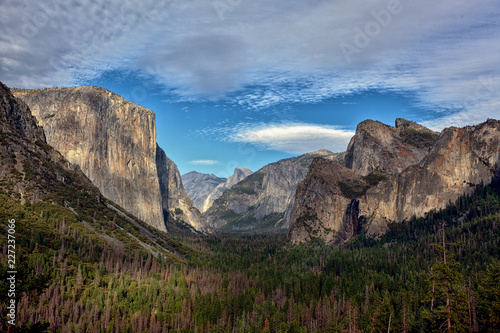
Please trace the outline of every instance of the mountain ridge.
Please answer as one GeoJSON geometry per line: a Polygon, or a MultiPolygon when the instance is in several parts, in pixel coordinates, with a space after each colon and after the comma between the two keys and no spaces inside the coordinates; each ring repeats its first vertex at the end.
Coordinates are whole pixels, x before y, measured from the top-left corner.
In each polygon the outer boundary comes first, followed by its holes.
{"type": "Polygon", "coordinates": [[[298,182],[306,176],[308,168],[314,157],[321,156],[333,159],[338,155],[327,150],[321,150],[296,157],[281,160],[268,164],[223,193],[204,214],[208,223],[216,229],[224,227],[223,231],[234,232],[255,232],[259,233],[284,232],[288,227],[288,221],[293,203],[295,191],[298,182]]]}
{"type": "Polygon", "coordinates": [[[415,216],[420,217],[430,210],[443,208],[446,204],[471,191],[480,183],[488,184],[494,176],[498,176],[500,159],[500,122],[492,119],[478,125],[461,128],[446,128],[437,139],[435,133],[417,124],[398,118],[395,128],[376,122],[368,121],[360,123],[347,151],[339,160],[341,164],[324,161],[313,162],[306,178],[299,184],[288,235],[291,242],[295,244],[308,241],[314,238],[321,238],[332,244],[347,242],[360,232],[364,232],[373,237],[381,236],[387,229],[387,224],[392,221],[400,222],[415,216]],[[341,180],[335,177],[335,173],[345,173],[346,167],[355,173],[341,180]],[[411,159],[402,162],[411,165],[399,164],[411,149],[410,145],[417,148],[411,159]],[[377,126],[377,130],[367,135],[366,131],[367,127],[377,126]],[[355,180],[364,177],[365,185],[357,186],[355,180]],[[409,129],[410,139],[400,133],[409,129]],[[415,158],[424,151],[429,151],[421,158],[415,158]],[[336,187],[342,191],[330,194],[336,187]],[[347,231],[351,232],[350,237],[344,237],[347,231]],[[336,212],[333,217],[329,212],[336,212]],[[392,137],[386,138],[388,132],[392,137]]]}
{"type": "Polygon", "coordinates": [[[194,171],[182,175],[182,179],[188,195],[193,201],[196,207],[203,213],[211,207],[214,201],[218,198],[227,190],[254,172],[246,168],[235,168],[233,175],[228,178],[223,178],[217,177],[213,174],[205,174],[194,171]]]}
{"type": "MultiPolygon", "coordinates": [[[[44,129],[49,143],[72,163],[78,165],[94,184],[109,198],[157,229],[166,231],[166,220],[163,210],[175,212],[175,208],[191,211],[192,204],[187,200],[178,207],[164,199],[160,189],[169,189],[170,193],[179,191],[178,197],[182,197],[182,182],[175,182],[177,174],[160,178],[164,181],[174,180],[173,183],[160,184],[159,170],[157,164],[157,155],[161,153],[156,142],[155,112],[130,102],[103,88],[88,86],[73,88],[50,88],[34,90],[14,90],[14,95],[28,104],[33,114],[44,129]]],[[[200,214],[193,211],[193,214],[188,214],[185,222],[201,230],[209,229],[200,214]]],[[[177,168],[167,168],[175,173],[177,168]]]]}

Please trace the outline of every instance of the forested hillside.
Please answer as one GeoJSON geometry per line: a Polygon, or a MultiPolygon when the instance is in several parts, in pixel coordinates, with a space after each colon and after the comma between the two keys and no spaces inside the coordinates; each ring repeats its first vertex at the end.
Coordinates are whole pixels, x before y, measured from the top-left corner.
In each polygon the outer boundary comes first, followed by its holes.
{"type": "MultiPolygon", "coordinates": [[[[375,332],[386,331],[403,332],[440,331],[446,324],[446,317],[450,317],[453,332],[498,332],[500,328],[500,234],[499,229],[500,185],[496,182],[489,186],[479,188],[474,195],[461,197],[458,202],[441,211],[428,214],[426,218],[392,226],[390,232],[380,241],[365,239],[362,235],[348,246],[336,248],[317,242],[306,245],[290,246],[284,237],[258,237],[212,236],[201,238],[184,239],[190,246],[170,240],[178,255],[167,259],[156,258],[138,244],[128,244],[120,251],[83,223],[79,216],[86,214],[77,210],[78,216],[65,208],[47,202],[22,206],[2,192],[0,219],[15,218],[18,229],[18,270],[23,278],[19,285],[18,325],[36,332],[45,327],[47,331],[162,332],[328,332],[352,331],[375,332]],[[460,242],[446,247],[448,259],[446,267],[441,262],[444,256],[434,244],[441,244],[440,227],[445,220],[446,243],[460,242]],[[446,303],[446,285],[450,301],[450,313],[443,307],[446,303]]],[[[115,234],[122,228],[134,229],[118,216],[107,216],[117,224],[102,223],[98,213],[96,221],[90,224],[93,229],[115,234]]],[[[7,270],[5,252],[6,238],[3,234],[2,277],[7,270]]],[[[1,294],[4,298],[6,285],[2,278],[1,294]]]]}
{"type": "MultiPolygon", "coordinates": [[[[142,222],[102,195],[84,174],[46,143],[44,134],[24,103],[12,98],[7,88],[0,85],[0,223],[4,232],[0,233],[0,312],[4,315],[14,299],[16,331],[23,332],[383,332],[488,332],[500,332],[500,182],[498,178],[486,186],[477,186],[473,194],[463,196],[440,211],[432,211],[424,217],[389,226],[390,230],[380,240],[368,239],[362,233],[342,247],[327,246],[319,239],[313,239],[311,243],[293,246],[288,238],[277,236],[200,235],[189,232],[183,224],[167,213],[171,228],[168,235],[142,222]],[[15,283],[10,281],[11,270],[17,270],[15,283]]],[[[0,325],[2,331],[14,331],[4,319],[0,325]]]]}

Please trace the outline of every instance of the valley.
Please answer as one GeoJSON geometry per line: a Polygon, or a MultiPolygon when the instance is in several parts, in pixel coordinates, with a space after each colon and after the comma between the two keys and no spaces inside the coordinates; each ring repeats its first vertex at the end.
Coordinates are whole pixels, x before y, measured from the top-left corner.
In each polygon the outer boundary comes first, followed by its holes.
{"type": "MultiPolygon", "coordinates": [[[[229,179],[193,172],[181,176],[175,164],[156,143],[154,113],[103,89],[92,87],[12,91],[0,84],[0,221],[7,231],[7,221],[16,220],[17,270],[17,326],[20,332],[322,332],[437,331],[449,319],[455,331],[499,331],[500,241],[500,121],[490,119],[477,125],[434,132],[411,121],[397,118],[394,127],[370,120],[360,123],[345,152],[335,153],[325,149],[268,164],[255,172],[239,167],[229,179]]],[[[7,276],[7,233],[1,233],[0,275],[7,276]]],[[[2,278],[0,312],[6,313],[8,283],[2,278]]],[[[6,322],[2,322],[2,331],[12,330],[6,322]]]]}

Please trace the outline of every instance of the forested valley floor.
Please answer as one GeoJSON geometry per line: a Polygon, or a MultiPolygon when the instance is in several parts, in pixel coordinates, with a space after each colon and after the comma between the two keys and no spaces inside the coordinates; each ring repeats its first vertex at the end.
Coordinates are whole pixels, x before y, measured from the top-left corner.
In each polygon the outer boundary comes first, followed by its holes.
{"type": "MultiPolygon", "coordinates": [[[[90,197],[86,202],[65,193],[40,203],[22,205],[7,192],[0,192],[0,221],[5,229],[8,219],[16,219],[18,280],[17,287],[17,332],[383,332],[500,332],[500,185],[498,181],[486,186],[479,186],[474,194],[463,196],[443,210],[430,212],[426,217],[391,226],[391,230],[379,240],[366,239],[362,234],[345,247],[330,247],[319,241],[297,246],[289,245],[285,236],[254,236],[216,235],[196,237],[167,235],[155,232],[139,222],[131,223],[118,212],[99,209],[103,204],[90,197]],[[445,235],[443,248],[443,221],[445,235]]],[[[3,232],[0,239],[3,249],[0,261],[0,312],[6,315],[7,293],[7,232],[3,232]]],[[[8,330],[6,319],[2,318],[2,331],[8,330]]]]}

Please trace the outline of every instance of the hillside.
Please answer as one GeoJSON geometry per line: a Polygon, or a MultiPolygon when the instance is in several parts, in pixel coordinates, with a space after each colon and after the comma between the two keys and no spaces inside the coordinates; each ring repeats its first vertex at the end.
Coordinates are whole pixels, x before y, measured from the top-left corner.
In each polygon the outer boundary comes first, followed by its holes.
{"type": "Polygon", "coordinates": [[[278,232],[283,234],[288,228],[289,216],[294,202],[296,186],[306,175],[310,164],[315,157],[335,158],[337,155],[327,150],[322,150],[302,155],[298,157],[286,159],[269,164],[247,177],[228,190],[223,193],[203,215],[211,226],[226,232],[262,233],[278,232]]]}
{"type": "MultiPolygon", "coordinates": [[[[72,330],[77,327],[91,331],[99,331],[108,325],[109,316],[97,316],[97,311],[111,311],[102,302],[109,303],[122,285],[129,288],[132,280],[137,282],[164,273],[168,266],[183,262],[195,251],[142,222],[102,195],[84,174],[46,143],[43,129],[37,125],[26,104],[14,98],[7,87],[0,83],[0,222],[4,230],[15,221],[15,268],[17,272],[17,326],[31,327],[34,332],[46,326],[54,330],[72,330]],[[109,289],[114,281],[116,287],[109,289]],[[102,303],[94,303],[97,298],[102,303]]],[[[10,270],[7,266],[7,231],[0,235],[2,249],[0,272],[2,276],[0,312],[5,313],[7,301],[6,272],[10,270]]],[[[124,328],[142,319],[140,314],[135,314],[125,306],[122,311],[124,328]]],[[[150,306],[144,299],[140,306],[150,306]]],[[[118,303],[114,302],[114,310],[118,310],[118,303]]],[[[7,327],[3,320],[2,332],[7,327]]]]}

